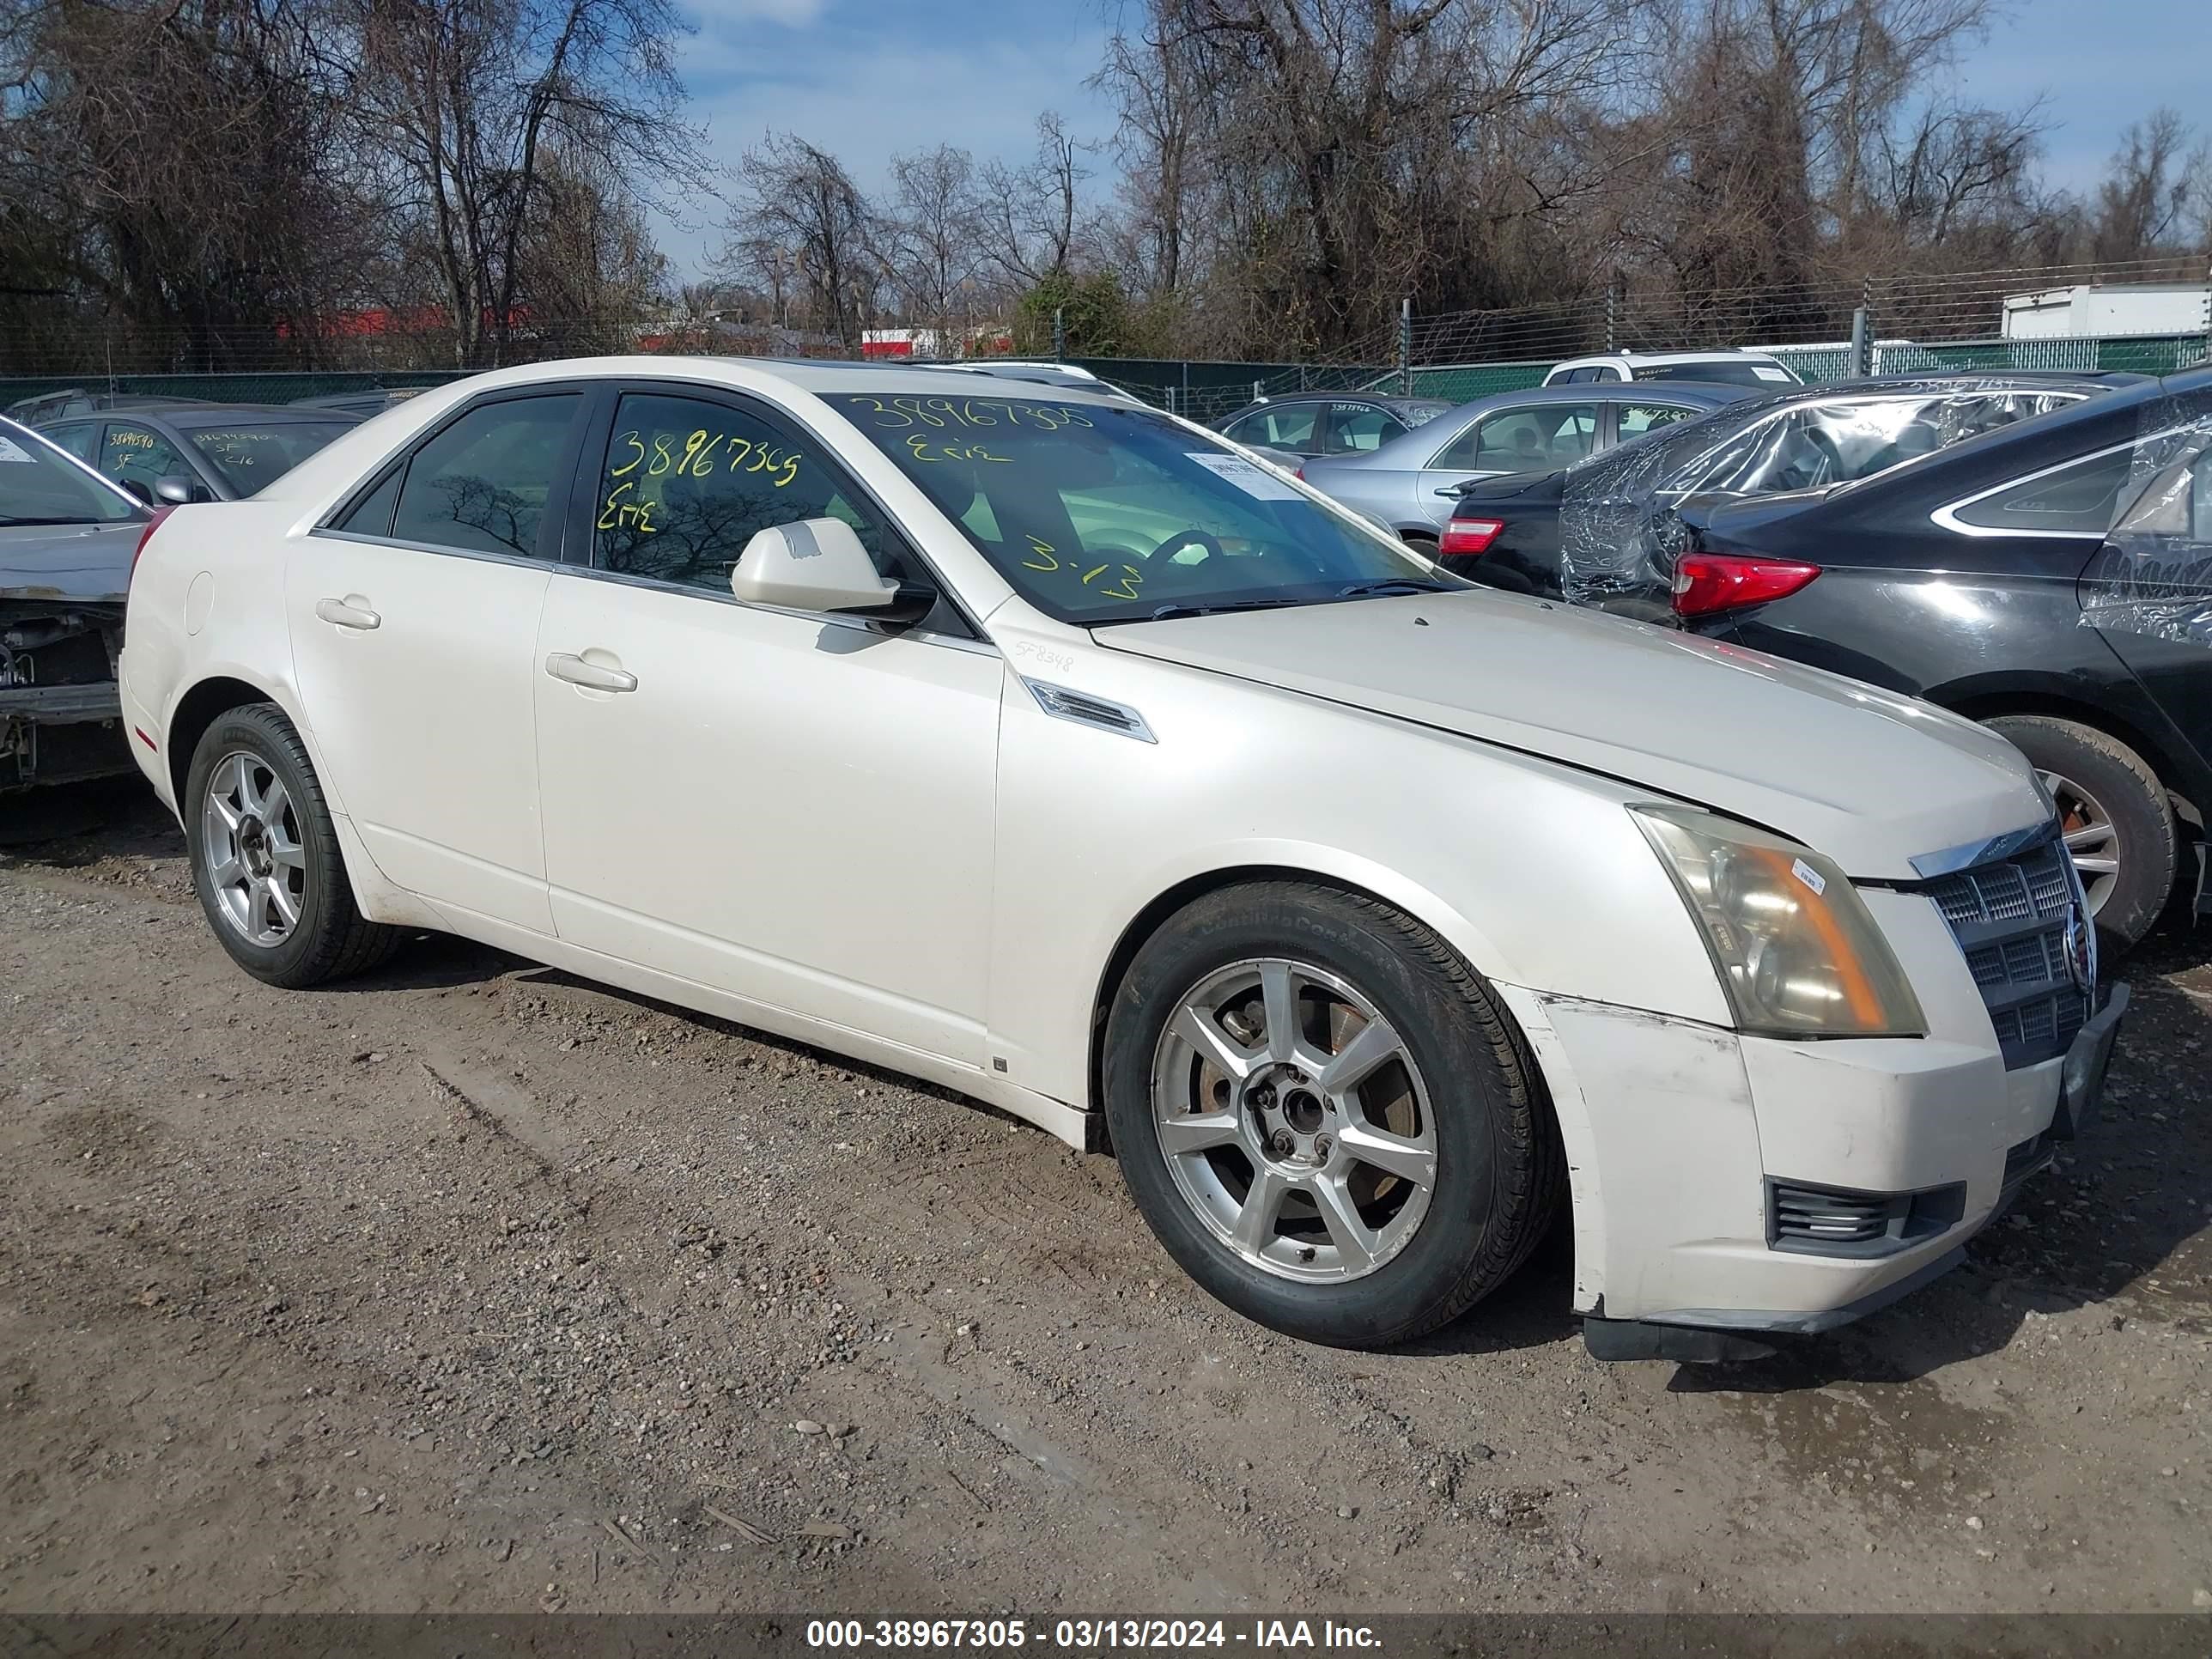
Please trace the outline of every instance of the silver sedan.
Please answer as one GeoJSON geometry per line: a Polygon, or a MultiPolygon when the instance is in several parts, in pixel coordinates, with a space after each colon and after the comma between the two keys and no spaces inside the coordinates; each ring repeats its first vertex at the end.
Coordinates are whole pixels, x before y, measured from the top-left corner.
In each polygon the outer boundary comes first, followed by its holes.
{"type": "Polygon", "coordinates": [[[1465,404],[1368,453],[1305,460],[1301,475],[1309,483],[1407,540],[1435,542],[1449,519],[1460,483],[1503,473],[1550,471],[1674,422],[1690,419],[1756,392],[1747,386],[1673,382],[1662,385],[1557,386],[1503,392],[1465,404]]]}

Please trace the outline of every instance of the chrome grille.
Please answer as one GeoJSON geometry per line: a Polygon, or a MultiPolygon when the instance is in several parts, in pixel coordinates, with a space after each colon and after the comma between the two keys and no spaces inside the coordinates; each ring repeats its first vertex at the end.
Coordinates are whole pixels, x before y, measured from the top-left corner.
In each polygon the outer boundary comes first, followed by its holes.
{"type": "Polygon", "coordinates": [[[2054,833],[2027,850],[1939,877],[1921,884],[1951,927],[1985,1001],[2008,1069],[2029,1066],[2063,1054],[2088,1016],[2089,999],[2075,982],[2069,963],[2069,928],[2091,926],[2067,853],[2054,833]]]}

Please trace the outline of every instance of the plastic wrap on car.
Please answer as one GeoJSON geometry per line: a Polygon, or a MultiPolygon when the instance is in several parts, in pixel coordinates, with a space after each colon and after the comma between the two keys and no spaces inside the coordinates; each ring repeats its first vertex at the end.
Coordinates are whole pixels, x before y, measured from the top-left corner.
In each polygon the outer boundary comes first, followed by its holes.
{"type": "Polygon", "coordinates": [[[1686,533],[1676,510],[1684,500],[1750,496],[1856,482],[1966,439],[2079,401],[2077,395],[2022,386],[2017,380],[1967,380],[1948,379],[1784,398],[1745,423],[1741,408],[1682,423],[1679,434],[1662,429],[1571,466],[1565,477],[1560,514],[1560,580],[1563,597],[1577,605],[1665,593],[1686,533]]]}
{"type": "Polygon", "coordinates": [[[2146,404],[2141,413],[2128,477],[2116,497],[2113,526],[2083,573],[2081,625],[2109,633],[2133,634],[2179,644],[2212,647],[2212,387],[2181,395],[2169,395],[2146,404]]]}

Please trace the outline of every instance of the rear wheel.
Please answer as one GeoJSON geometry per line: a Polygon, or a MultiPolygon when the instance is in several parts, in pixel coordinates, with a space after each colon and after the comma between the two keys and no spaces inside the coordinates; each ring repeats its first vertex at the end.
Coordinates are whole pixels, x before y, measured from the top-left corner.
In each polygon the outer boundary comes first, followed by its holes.
{"type": "Polygon", "coordinates": [[[1427,928],[1380,902],[1303,884],[1268,882],[1208,894],[1172,917],[1137,953],[1109,1014],[1103,1081],[1109,1127],[1133,1198],[1165,1249],[1209,1292],[1246,1316],[1299,1338],[1365,1347],[1407,1340],[1450,1319],[1507,1279],[1540,1237],[1562,1185],[1560,1153],[1528,1058],[1486,987],[1427,928]]]}
{"type": "Polygon", "coordinates": [[[237,708],[217,718],[200,738],[190,768],[182,811],[198,896],[220,944],[246,972],[272,985],[297,989],[368,969],[388,957],[401,938],[399,931],[364,920],[356,906],[332,820],[303,744],[279,708],[265,703],[237,708]]]}
{"type": "Polygon", "coordinates": [[[1984,722],[2014,744],[2037,769],[2057,804],[2063,832],[2100,930],[2118,949],[2130,947],[2150,930],[2172,892],[2179,861],[2179,830],[2166,792],[2149,766],[2130,747],[2096,728],[2049,716],[2006,715],[1984,722]]]}

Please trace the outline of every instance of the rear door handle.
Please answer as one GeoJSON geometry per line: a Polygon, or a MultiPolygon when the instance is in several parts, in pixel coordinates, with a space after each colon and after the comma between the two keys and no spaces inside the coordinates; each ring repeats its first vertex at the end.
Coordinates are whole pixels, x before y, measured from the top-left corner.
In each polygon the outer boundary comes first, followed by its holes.
{"type": "Polygon", "coordinates": [[[380,626],[380,616],[373,610],[339,599],[325,598],[316,601],[313,611],[319,619],[337,626],[363,631],[374,630],[380,626]]]}
{"type": "Polygon", "coordinates": [[[550,677],[586,688],[607,692],[630,692],[638,688],[637,677],[625,671],[600,665],[574,653],[553,653],[545,659],[544,670],[550,677]]]}

